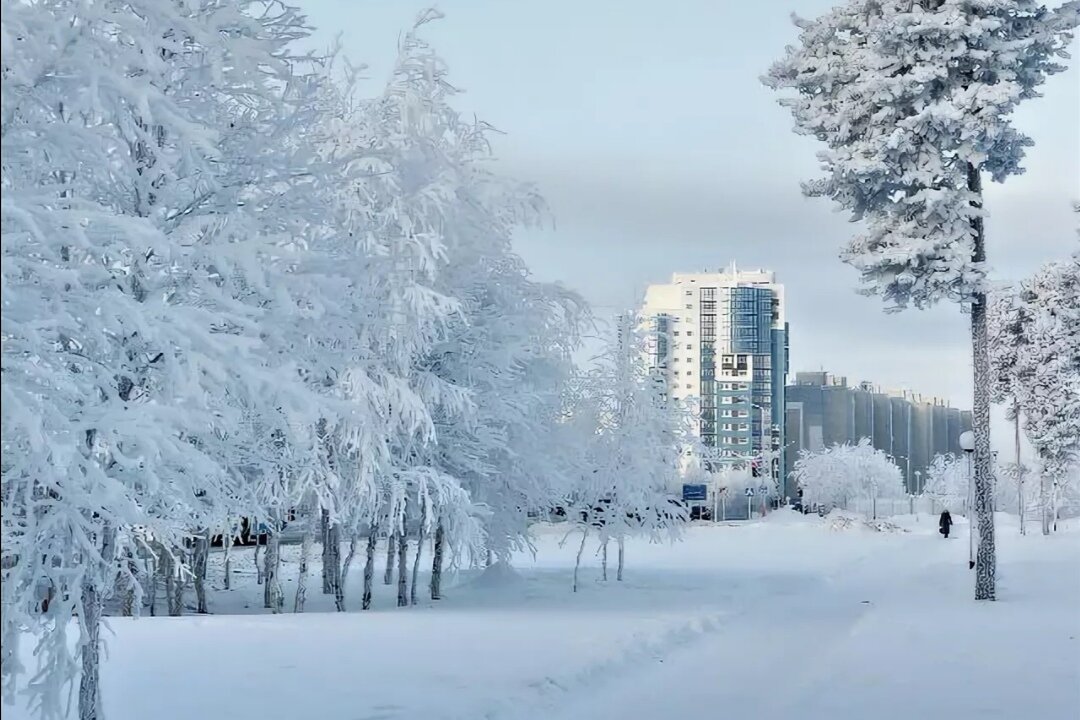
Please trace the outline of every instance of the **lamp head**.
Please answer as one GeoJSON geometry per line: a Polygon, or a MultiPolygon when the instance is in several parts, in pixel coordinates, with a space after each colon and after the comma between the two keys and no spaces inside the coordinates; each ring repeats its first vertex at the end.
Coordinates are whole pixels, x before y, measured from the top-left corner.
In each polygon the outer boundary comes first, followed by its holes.
{"type": "Polygon", "coordinates": [[[972,453],[975,449],[975,437],[973,431],[964,431],[959,438],[959,444],[962,450],[966,453],[972,453]]]}

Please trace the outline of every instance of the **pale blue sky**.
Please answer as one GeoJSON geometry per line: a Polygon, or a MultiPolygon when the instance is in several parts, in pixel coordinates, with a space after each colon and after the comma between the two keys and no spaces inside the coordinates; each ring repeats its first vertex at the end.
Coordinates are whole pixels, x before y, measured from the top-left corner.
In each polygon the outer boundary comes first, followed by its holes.
{"type": "MultiPolygon", "coordinates": [[[[539,278],[557,280],[582,293],[602,316],[638,303],[647,283],[665,281],[672,272],[720,268],[734,258],[740,265],[773,268],[787,287],[792,338],[792,370],[824,368],[849,377],[946,397],[961,407],[970,407],[970,363],[965,321],[954,307],[885,316],[878,300],[855,295],[857,272],[837,260],[838,249],[854,228],[825,201],[802,198],[798,181],[815,175],[817,142],[792,134],[790,117],[757,79],[796,36],[789,12],[813,17],[834,4],[828,0],[675,0],[666,3],[623,0],[447,0],[437,5],[447,16],[424,32],[450,66],[452,82],[467,91],[457,104],[506,132],[495,144],[503,172],[538,184],[555,214],[555,228],[522,235],[517,247],[539,278]]],[[[1045,96],[1020,110],[1016,122],[1037,141],[1027,160],[1028,173],[988,190],[990,259],[1001,277],[1018,278],[1049,258],[1065,256],[1077,243],[1070,202],[1080,196],[1080,72],[1075,67],[1047,82],[1045,96]]],[[[317,43],[328,44],[338,32],[349,59],[369,65],[372,92],[385,80],[399,35],[426,4],[409,0],[301,0],[318,32],[317,43]]]]}

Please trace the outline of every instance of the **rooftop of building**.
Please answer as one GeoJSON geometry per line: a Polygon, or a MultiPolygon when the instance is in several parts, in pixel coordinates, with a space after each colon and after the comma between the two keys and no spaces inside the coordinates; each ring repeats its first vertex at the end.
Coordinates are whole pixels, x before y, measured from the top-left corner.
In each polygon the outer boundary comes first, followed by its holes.
{"type": "Polygon", "coordinates": [[[921,394],[907,389],[900,389],[884,388],[868,381],[862,381],[853,386],[849,386],[846,376],[834,375],[826,371],[800,371],[795,373],[795,381],[788,386],[807,386],[844,388],[905,399],[913,403],[949,407],[949,402],[945,399],[934,396],[921,394]]]}

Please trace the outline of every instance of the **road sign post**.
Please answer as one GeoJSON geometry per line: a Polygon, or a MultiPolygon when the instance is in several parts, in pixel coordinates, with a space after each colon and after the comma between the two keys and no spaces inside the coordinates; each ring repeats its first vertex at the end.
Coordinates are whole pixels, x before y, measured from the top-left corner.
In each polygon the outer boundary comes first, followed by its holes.
{"type": "Polygon", "coordinates": [[[754,487],[747,487],[745,490],[745,494],[747,498],[747,508],[748,520],[752,519],[752,502],[754,494],[754,487]]]}

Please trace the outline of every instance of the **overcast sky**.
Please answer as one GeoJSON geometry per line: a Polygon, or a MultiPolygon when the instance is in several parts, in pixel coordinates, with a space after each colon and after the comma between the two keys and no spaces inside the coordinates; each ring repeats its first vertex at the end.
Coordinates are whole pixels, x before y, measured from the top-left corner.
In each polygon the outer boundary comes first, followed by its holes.
{"type": "MultiPolygon", "coordinates": [[[[835,3],[829,0],[679,0],[669,3],[603,0],[446,0],[437,5],[447,16],[424,32],[450,66],[451,81],[466,91],[456,105],[505,131],[495,145],[502,172],[538,184],[554,212],[555,227],[522,235],[517,248],[539,278],[559,281],[583,294],[601,317],[638,304],[648,283],[667,281],[672,272],[722,268],[730,262],[775,270],[787,289],[792,371],[823,368],[849,378],[941,396],[961,407],[970,408],[970,353],[965,320],[954,306],[884,315],[880,300],[856,295],[857,272],[837,259],[838,249],[855,228],[825,200],[802,198],[798,181],[815,176],[817,142],[792,134],[790,116],[757,79],[797,36],[789,13],[814,17],[835,3]]],[[[1020,278],[1046,260],[1067,255],[1077,243],[1071,201],[1080,197],[1080,71],[1075,67],[1049,80],[1042,97],[1021,107],[1015,122],[1037,142],[1026,161],[1027,173],[987,190],[989,257],[999,277],[1020,278]]],[[[407,0],[302,0],[301,4],[319,31],[315,41],[327,45],[338,32],[349,59],[367,64],[373,93],[387,76],[399,35],[426,4],[407,0]]],[[[998,421],[995,440],[1008,435],[998,421]]]]}

